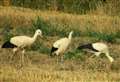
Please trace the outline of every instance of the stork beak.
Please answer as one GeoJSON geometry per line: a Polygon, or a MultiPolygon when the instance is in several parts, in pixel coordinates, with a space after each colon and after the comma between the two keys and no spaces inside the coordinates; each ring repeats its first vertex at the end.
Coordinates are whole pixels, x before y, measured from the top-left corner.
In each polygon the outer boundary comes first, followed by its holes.
{"type": "Polygon", "coordinates": [[[43,36],[41,35],[40,36],[43,40],[43,36]]]}
{"type": "Polygon", "coordinates": [[[40,36],[41,38],[45,40],[47,38],[44,36],[40,36]]]}

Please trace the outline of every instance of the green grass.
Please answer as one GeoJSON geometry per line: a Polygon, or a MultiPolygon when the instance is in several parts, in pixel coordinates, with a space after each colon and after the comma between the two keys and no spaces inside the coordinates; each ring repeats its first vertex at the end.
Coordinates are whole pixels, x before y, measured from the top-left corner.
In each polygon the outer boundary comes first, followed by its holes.
{"type": "Polygon", "coordinates": [[[6,24],[6,26],[4,26],[5,31],[3,31],[4,33],[3,32],[5,39],[6,40],[10,39],[13,35],[24,35],[22,34],[27,35],[31,35],[32,37],[34,33],[37,29],[41,29],[43,33],[44,36],[56,36],[56,35],[61,37],[68,36],[69,32],[73,30],[74,32],[73,37],[79,37],[84,36],[93,37],[97,38],[98,41],[101,40],[108,42],[115,42],[115,39],[120,37],[119,35],[119,31],[118,31],[115,33],[108,34],[106,33],[96,32],[89,27],[90,28],[86,28],[86,31],[84,33],[78,30],[73,27],[69,28],[71,27],[64,25],[66,24],[58,24],[60,23],[53,24],[47,21],[43,21],[45,20],[41,17],[37,17],[37,19],[33,21],[33,22],[31,27],[27,27],[21,26],[23,27],[18,27],[15,29],[13,30],[15,30],[14,33],[7,32],[10,31],[10,24],[6,24]],[[60,28],[62,29],[57,29],[60,28]]]}
{"type": "Polygon", "coordinates": [[[66,24],[60,24],[56,22],[55,23],[53,19],[50,20],[52,21],[46,21],[41,17],[40,16],[35,19],[37,20],[33,20],[33,27],[36,29],[41,29],[42,30],[44,35],[47,36],[63,36],[61,37],[68,35],[69,32],[73,30],[75,34],[73,35],[76,36],[80,36],[80,31],[79,31],[76,29],[70,28],[70,26],[66,24]]]}
{"type": "Polygon", "coordinates": [[[46,46],[45,46],[43,42],[38,42],[36,41],[32,46],[30,49],[30,50],[37,51],[40,53],[42,53],[46,54],[50,53],[50,48],[49,48],[46,46]]]}
{"type": "Polygon", "coordinates": [[[47,36],[57,36],[55,35],[59,36],[63,36],[61,37],[67,36],[67,35],[72,29],[74,31],[74,35],[72,36],[76,37],[85,36],[94,37],[98,39],[98,40],[102,40],[108,42],[115,42],[115,39],[118,38],[119,38],[119,31],[116,33],[112,33],[110,34],[106,33],[96,32],[90,28],[91,26],[92,28],[92,24],[90,22],[88,26],[90,26],[88,27],[86,27],[86,31],[84,33],[79,30],[74,28],[74,27],[69,26],[68,24],[63,24],[65,23],[61,24],[57,23],[56,21],[56,23],[52,22],[54,23],[47,21],[43,21],[45,20],[41,17],[36,17],[38,18],[34,21],[33,22],[33,26],[35,29],[39,29],[38,28],[42,30],[44,35],[47,36]],[[58,29],[59,28],[61,29],[58,29]]]}
{"type": "Polygon", "coordinates": [[[102,40],[108,42],[114,43],[116,38],[117,37],[113,35],[115,34],[109,34],[97,32],[89,31],[87,35],[91,37],[93,37],[97,38],[98,41],[102,40]]]}
{"type": "Polygon", "coordinates": [[[84,60],[84,55],[85,53],[83,51],[75,49],[73,49],[73,50],[66,53],[65,54],[64,58],[67,59],[71,59],[69,60],[74,59],[72,60],[77,59],[81,61],[84,60]]]}

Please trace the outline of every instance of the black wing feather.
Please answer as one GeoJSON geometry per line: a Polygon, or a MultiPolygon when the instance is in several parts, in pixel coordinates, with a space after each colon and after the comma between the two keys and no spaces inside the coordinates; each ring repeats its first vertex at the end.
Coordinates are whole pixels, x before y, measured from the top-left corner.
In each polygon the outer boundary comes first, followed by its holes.
{"type": "Polygon", "coordinates": [[[2,46],[2,48],[13,48],[17,47],[17,46],[13,44],[9,41],[6,41],[2,46]]]}
{"type": "Polygon", "coordinates": [[[90,44],[85,44],[78,47],[78,49],[89,49],[96,52],[100,52],[94,48],[93,49],[92,43],[88,43],[90,44]]]}

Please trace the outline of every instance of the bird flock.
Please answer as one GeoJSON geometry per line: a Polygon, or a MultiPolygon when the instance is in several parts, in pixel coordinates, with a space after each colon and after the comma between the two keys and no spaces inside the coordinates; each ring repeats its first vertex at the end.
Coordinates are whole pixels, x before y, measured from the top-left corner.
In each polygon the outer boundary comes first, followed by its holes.
{"type": "MultiPolygon", "coordinates": [[[[17,51],[21,50],[22,52],[21,56],[21,60],[24,64],[24,58],[25,48],[32,45],[36,40],[39,35],[42,39],[43,38],[42,33],[43,32],[39,29],[37,29],[34,35],[32,36],[34,37],[24,36],[16,36],[12,37],[9,41],[4,42],[1,48],[12,48],[13,50],[13,55],[10,57],[12,58],[16,55],[17,51]]],[[[72,41],[72,36],[74,32],[72,31],[71,31],[68,36],[69,37],[64,37],[54,42],[51,49],[50,56],[51,57],[56,56],[54,55],[59,56],[61,57],[61,61],[63,60],[64,54],[68,49],[69,48],[72,41]]],[[[99,42],[95,42],[97,43],[90,43],[86,44],[78,45],[77,49],[79,50],[84,49],[84,50],[88,50],[93,53],[94,53],[94,55],[98,56],[102,53],[104,53],[107,58],[108,58],[110,62],[113,62],[114,61],[113,57],[110,56],[108,47],[105,43],[99,42]]]]}

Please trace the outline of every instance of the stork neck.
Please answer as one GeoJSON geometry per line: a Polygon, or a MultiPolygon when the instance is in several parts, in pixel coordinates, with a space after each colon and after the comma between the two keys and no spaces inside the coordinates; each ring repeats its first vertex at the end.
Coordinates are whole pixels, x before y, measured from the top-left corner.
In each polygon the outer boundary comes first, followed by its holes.
{"type": "Polygon", "coordinates": [[[36,32],[33,37],[33,41],[35,41],[37,38],[38,34],[36,32]]]}
{"type": "Polygon", "coordinates": [[[68,39],[70,39],[71,41],[72,37],[72,33],[69,33],[68,39]]]}

